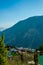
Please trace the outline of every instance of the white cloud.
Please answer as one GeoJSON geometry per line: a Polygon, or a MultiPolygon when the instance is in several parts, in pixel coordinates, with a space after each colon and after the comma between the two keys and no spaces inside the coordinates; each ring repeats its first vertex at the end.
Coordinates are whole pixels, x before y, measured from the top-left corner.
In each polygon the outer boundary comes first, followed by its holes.
{"type": "Polygon", "coordinates": [[[8,23],[10,22],[5,22],[5,23],[0,25],[0,31],[4,30],[13,26],[15,24],[12,22],[8,23]]]}
{"type": "Polygon", "coordinates": [[[0,27],[0,31],[2,31],[4,28],[5,27],[0,27]]]}

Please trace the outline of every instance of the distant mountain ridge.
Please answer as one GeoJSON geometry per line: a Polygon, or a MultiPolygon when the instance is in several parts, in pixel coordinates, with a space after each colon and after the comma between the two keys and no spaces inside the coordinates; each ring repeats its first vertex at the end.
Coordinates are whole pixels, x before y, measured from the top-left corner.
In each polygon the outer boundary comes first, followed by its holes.
{"type": "Polygon", "coordinates": [[[2,33],[0,30],[0,35],[1,37],[1,33],[2,33]]]}
{"type": "Polygon", "coordinates": [[[43,16],[33,16],[35,17],[31,17],[21,21],[16,24],[10,28],[3,31],[5,35],[5,44],[11,45],[14,46],[15,45],[16,46],[23,47],[34,48],[38,48],[43,42],[43,16]]]}

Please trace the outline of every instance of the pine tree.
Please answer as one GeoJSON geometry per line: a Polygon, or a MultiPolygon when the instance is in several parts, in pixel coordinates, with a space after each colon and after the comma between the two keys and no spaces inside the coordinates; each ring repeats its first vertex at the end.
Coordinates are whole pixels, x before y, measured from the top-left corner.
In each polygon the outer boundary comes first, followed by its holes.
{"type": "Polygon", "coordinates": [[[4,41],[4,35],[2,33],[2,36],[0,38],[0,65],[7,65],[7,49],[5,48],[4,41]]]}

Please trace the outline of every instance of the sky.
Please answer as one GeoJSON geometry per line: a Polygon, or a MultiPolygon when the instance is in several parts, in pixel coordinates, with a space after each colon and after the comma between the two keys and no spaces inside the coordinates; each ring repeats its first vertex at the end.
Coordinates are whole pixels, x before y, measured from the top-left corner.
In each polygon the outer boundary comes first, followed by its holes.
{"type": "Polygon", "coordinates": [[[21,20],[23,20],[29,17],[36,16],[38,16],[43,15],[43,0],[0,0],[0,30],[2,30],[10,27],[14,25],[21,20]]]}

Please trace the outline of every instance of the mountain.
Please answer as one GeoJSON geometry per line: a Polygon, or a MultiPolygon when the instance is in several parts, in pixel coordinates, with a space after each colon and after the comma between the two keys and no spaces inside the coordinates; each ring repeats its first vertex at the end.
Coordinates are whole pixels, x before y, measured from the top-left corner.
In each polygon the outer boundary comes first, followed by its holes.
{"type": "Polygon", "coordinates": [[[33,16],[35,17],[31,17],[24,20],[20,21],[16,24],[10,28],[3,31],[5,35],[5,44],[11,45],[14,46],[15,45],[16,46],[23,47],[34,48],[38,48],[43,42],[43,16],[33,16]]]}
{"type": "Polygon", "coordinates": [[[2,33],[0,30],[0,37],[2,33]]]}

